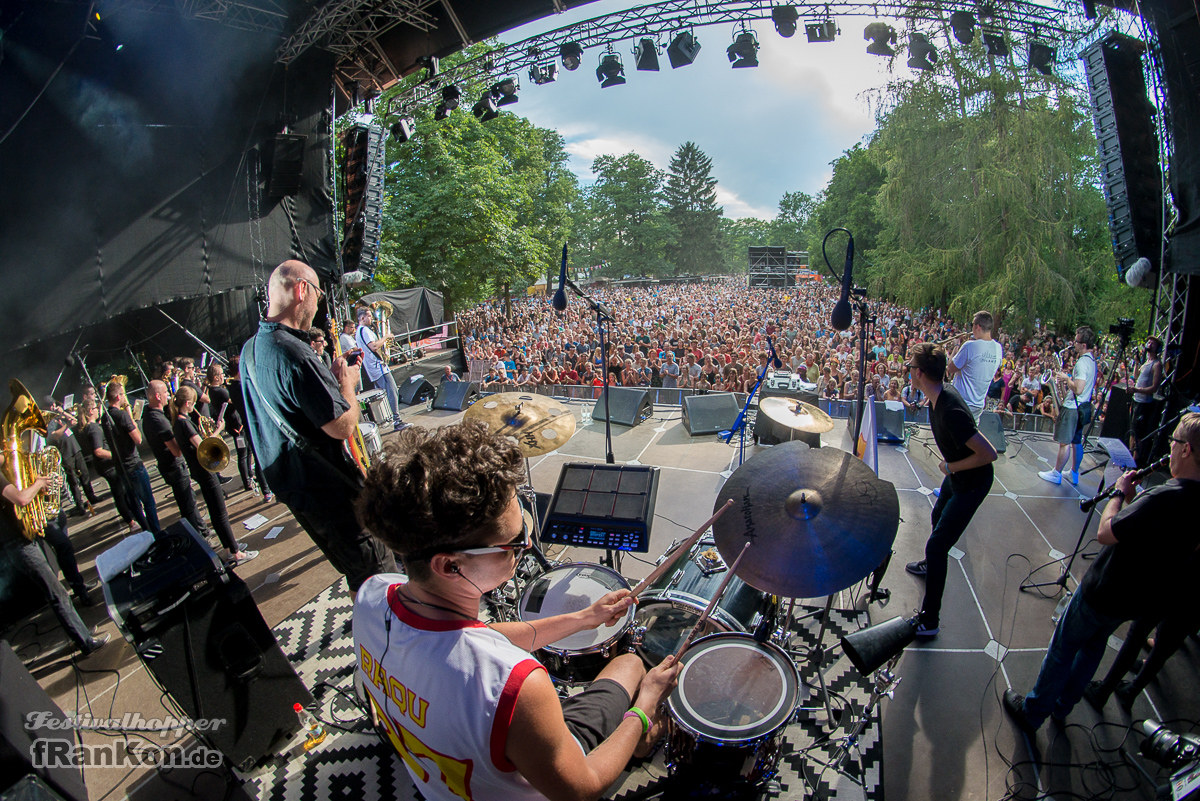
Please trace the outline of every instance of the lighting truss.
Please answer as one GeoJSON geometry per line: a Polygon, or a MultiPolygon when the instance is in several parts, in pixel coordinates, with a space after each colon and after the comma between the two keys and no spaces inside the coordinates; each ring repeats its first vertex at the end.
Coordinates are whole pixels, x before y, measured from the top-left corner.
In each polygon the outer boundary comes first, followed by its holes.
{"type": "Polygon", "coordinates": [[[318,45],[340,56],[347,57],[361,49],[373,46],[378,36],[402,24],[427,32],[436,28],[436,20],[426,9],[431,3],[425,0],[331,0],[302,24],[277,51],[276,63],[288,64],[312,46],[318,45]]]}

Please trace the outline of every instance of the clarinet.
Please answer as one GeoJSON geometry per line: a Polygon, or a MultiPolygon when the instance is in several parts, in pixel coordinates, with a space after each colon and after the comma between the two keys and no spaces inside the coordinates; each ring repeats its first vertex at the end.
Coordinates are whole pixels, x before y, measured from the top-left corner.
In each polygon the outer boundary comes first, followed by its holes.
{"type": "MultiPolygon", "coordinates": [[[[1088,512],[1099,502],[1117,495],[1118,489],[1114,486],[1103,492],[1096,495],[1091,498],[1080,501],[1080,509],[1084,512],[1088,512]]],[[[1144,477],[1157,470],[1168,465],[1170,457],[1168,454],[1144,468],[1134,471],[1133,476],[1133,480],[1139,480],[1144,477]]]]}

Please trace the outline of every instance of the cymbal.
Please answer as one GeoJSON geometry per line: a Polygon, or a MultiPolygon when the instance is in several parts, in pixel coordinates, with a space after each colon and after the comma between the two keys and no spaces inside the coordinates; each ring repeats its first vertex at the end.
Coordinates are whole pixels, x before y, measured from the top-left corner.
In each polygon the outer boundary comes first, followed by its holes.
{"type": "Polygon", "coordinates": [[[823,433],[831,430],[834,426],[834,421],[827,413],[812,405],[791,398],[772,396],[759,399],[759,412],[788,428],[808,433],[823,433]]]}
{"type": "Polygon", "coordinates": [[[529,393],[509,392],[484,396],[465,411],[463,419],[472,419],[486,424],[491,431],[503,434],[514,440],[524,456],[529,457],[553,452],[570,440],[576,430],[576,419],[567,406],[551,397],[529,393]]]}
{"type": "Polygon", "coordinates": [[[899,501],[894,485],[878,478],[862,461],[847,452],[829,448],[811,449],[800,441],[782,443],[752,457],[734,472],[717,495],[716,509],[732,498],[736,507],[713,524],[716,544],[721,556],[732,563],[747,540],[753,541],[737,571],[737,576],[763,592],[793,598],[817,598],[843,590],[869,575],[890,551],[899,525],[899,501]]]}

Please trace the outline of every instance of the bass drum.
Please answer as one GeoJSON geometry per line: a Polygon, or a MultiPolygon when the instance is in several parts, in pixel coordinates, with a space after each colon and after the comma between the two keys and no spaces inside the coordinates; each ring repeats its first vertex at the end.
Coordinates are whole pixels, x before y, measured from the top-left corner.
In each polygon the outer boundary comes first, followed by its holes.
{"type": "MultiPolygon", "coordinates": [[[[728,567],[717,551],[714,538],[703,538],[689,551],[674,556],[674,565],[639,595],[635,618],[635,648],[649,667],[657,666],[666,656],[674,654],[700,617],[723,580],[728,567]]],[[[720,632],[756,633],[766,640],[774,626],[777,601],[734,576],[697,637],[720,632]]]]}

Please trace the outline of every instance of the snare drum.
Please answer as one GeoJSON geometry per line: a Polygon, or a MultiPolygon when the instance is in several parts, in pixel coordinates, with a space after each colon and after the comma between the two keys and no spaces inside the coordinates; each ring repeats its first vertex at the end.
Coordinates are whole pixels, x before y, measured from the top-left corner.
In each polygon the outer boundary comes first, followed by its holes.
{"type": "MultiPolygon", "coordinates": [[[[728,568],[717,552],[713,538],[702,538],[691,550],[675,556],[675,564],[639,595],[636,616],[636,650],[649,667],[657,666],[667,656],[675,653],[706,607],[722,581],[728,568]]],[[[718,632],[755,632],[761,625],[773,626],[775,605],[769,597],[735,576],[730,581],[698,637],[718,632]]]]}
{"type": "Polygon", "coordinates": [[[682,668],[676,686],[669,698],[667,761],[673,771],[685,771],[690,764],[701,768],[705,777],[735,775],[753,784],[767,780],[776,773],[782,732],[801,699],[801,683],[795,666],[785,651],[771,643],[759,643],[750,634],[720,633],[695,641],[681,657],[682,668]]]}
{"type": "MultiPolygon", "coordinates": [[[[520,620],[527,621],[583,610],[610,592],[629,588],[628,584],[618,573],[602,565],[583,563],[568,563],[551,569],[531,581],[521,597],[518,614],[520,620]]],[[[632,606],[617,623],[578,632],[542,648],[536,653],[553,677],[568,683],[586,683],[595,678],[632,625],[635,610],[632,606]]]]}

